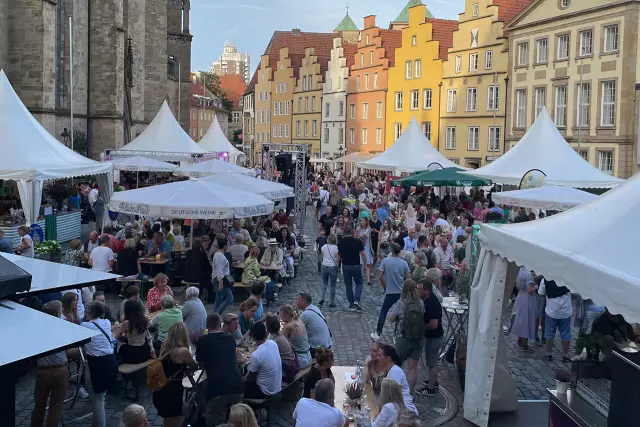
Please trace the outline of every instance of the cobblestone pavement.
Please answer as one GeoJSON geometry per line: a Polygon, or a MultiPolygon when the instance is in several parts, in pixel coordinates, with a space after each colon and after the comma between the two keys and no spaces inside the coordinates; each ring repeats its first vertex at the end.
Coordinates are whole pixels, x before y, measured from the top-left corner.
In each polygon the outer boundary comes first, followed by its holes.
{"type": "MultiPolygon", "coordinates": [[[[339,279],[336,296],[337,308],[329,309],[326,304],[323,310],[333,333],[335,364],[341,366],[352,366],[364,360],[369,351],[371,343],[370,334],[374,329],[384,293],[376,280],[371,288],[365,284],[362,301],[364,313],[347,312],[347,302],[343,281],[339,279]]],[[[570,368],[560,362],[558,356],[555,363],[542,360],[542,351],[538,349],[532,354],[524,354],[518,350],[513,337],[507,337],[507,342],[511,372],[517,381],[519,399],[537,399],[545,396],[545,388],[554,384],[553,371],[559,367],[570,368]]],[[[440,385],[445,390],[435,397],[415,396],[416,403],[420,410],[424,426],[444,425],[450,427],[467,426],[462,417],[462,392],[458,384],[458,378],[454,368],[445,362],[440,362],[440,385]]],[[[309,251],[305,253],[298,275],[290,286],[285,287],[281,290],[278,303],[272,305],[268,311],[275,312],[282,303],[294,303],[299,292],[309,292],[317,302],[321,287],[321,279],[317,272],[316,258],[313,248],[316,224],[308,219],[305,231],[309,251]]],[[[32,371],[19,379],[16,392],[16,425],[28,427],[33,404],[34,375],[32,371]]],[[[108,427],[117,427],[123,409],[131,402],[124,399],[122,389],[117,395],[108,395],[106,405],[108,427]]],[[[272,422],[274,426],[290,426],[294,403],[283,403],[272,422]]],[[[138,402],[146,407],[152,425],[161,426],[162,422],[151,402],[151,395],[143,389],[138,402]]],[[[91,411],[90,400],[79,400],[72,410],[67,410],[64,415],[66,421],[91,411]]],[[[391,342],[392,331],[390,326],[386,326],[382,338],[386,342],[391,342]]],[[[89,418],[70,424],[73,426],[90,427],[89,418]]],[[[246,294],[236,293],[235,310],[239,300],[245,298],[246,294]]],[[[116,297],[109,297],[109,303],[115,306],[120,300],[116,297]]],[[[506,324],[511,313],[509,309],[504,315],[506,324]]],[[[560,356],[560,350],[556,347],[555,354],[560,356]]],[[[207,305],[207,310],[211,311],[212,307],[207,305]]]]}

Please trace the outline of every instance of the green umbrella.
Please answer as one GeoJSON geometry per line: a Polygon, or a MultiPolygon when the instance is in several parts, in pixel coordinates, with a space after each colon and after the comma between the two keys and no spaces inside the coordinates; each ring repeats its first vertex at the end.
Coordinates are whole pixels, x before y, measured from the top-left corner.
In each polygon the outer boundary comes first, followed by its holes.
{"type": "Polygon", "coordinates": [[[478,177],[462,173],[465,170],[458,168],[447,168],[430,171],[422,171],[407,177],[391,181],[391,185],[410,186],[426,186],[430,187],[453,186],[485,186],[493,184],[491,180],[478,177]]]}

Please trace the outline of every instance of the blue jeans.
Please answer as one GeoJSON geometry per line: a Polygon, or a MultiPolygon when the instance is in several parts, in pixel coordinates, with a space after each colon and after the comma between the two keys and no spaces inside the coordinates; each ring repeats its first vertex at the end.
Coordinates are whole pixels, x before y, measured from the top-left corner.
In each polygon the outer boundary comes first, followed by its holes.
{"type": "Polygon", "coordinates": [[[322,295],[321,300],[324,301],[326,293],[327,288],[330,284],[330,304],[334,304],[335,300],[336,285],[337,279],[338,269],[336,265],[332,267],[322,265],[322,295]]]}
{"type": "Polygon", "coordinates": [[[360,302],[363,286],[362,270],[360,265],[345,265],[343,264],[342,268],[348,301],[350,305],[356,302],[360,302]],[[355,289],[355,300],[354,296],[352,284],[355,280],[356,291],[355,289]]]}
{"type": "Polygon", "coordinates": [[[400,294],[386,294],[383,303],[380,313],[377,325],[376,332],[380,335],[383,329],[387,314],[390,309],[400,298],[400,294]]]}
{"type": "Polygon", "coordinates": [[[274,300],[274,294],[276,290],[276,285],[274,281],[273,280],[266,283],[266,295],[267,301],[271,301],[274,300]]]}
{"type": "Polygon", "coordinates": [[[216,296],[214,308],[214,312],[215,312],[221,315],[228,306],[234,302],[234,298],[230,287],[223,287],[222,291],[218,290],[216,285],[216,296]]]}

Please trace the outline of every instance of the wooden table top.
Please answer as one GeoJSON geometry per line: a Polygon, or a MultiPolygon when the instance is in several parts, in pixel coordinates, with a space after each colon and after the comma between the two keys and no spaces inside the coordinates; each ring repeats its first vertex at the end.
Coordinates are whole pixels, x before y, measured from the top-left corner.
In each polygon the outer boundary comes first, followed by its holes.
{"type": "MultiPolygon", "coordinates": [[[[278,271],[282,269],[282,266],[278,266],[266,265],[260,264],[260,269],[263,270],[271,270],[278,271]]],[[[235,268],[240,269],[244,269],[246,263],[242,262],[235,262],[231,265],[235,268]]]]}
{"type": "Polygon", "coordinates": [[[154,258],[140,258],[139,261],[142,264],[161,265],[165,265],[168,261],[168,259],[167,259],[156,260],[154,256],[154,258]]]}
{"type": "MultiPolygon", "coordinates": [[[[356,372],[356,367],[334,366],[331,369],[335,379],[335,407],[339,409],[345,414],[347,408],[344,405],[348,399],[345,392],[345,387],[348,381],[346,376],[356,372]]],[[[373,421],[379,412],[378,406],[371,384],[365,384],[363,403],[370,409],[371,421],[373,421]]],[[[350,425],[356,425],[353,421],[350,425]]]]}

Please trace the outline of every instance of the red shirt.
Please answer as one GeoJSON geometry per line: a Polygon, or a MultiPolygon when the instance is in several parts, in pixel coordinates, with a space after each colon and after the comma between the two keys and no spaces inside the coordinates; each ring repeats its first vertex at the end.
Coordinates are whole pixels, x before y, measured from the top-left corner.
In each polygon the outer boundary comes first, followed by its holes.
{"type": "Polygon", "coordinates": [[[148,292],[146,301],[145,305],[148,311],[151,313],[154,306],[158,306],[163,295],[169,295],[173,296],[173,292],[171,288],[167,284],[163,293],[161,293],[159,289],[155,286],[151,288],[148,292]]]}

